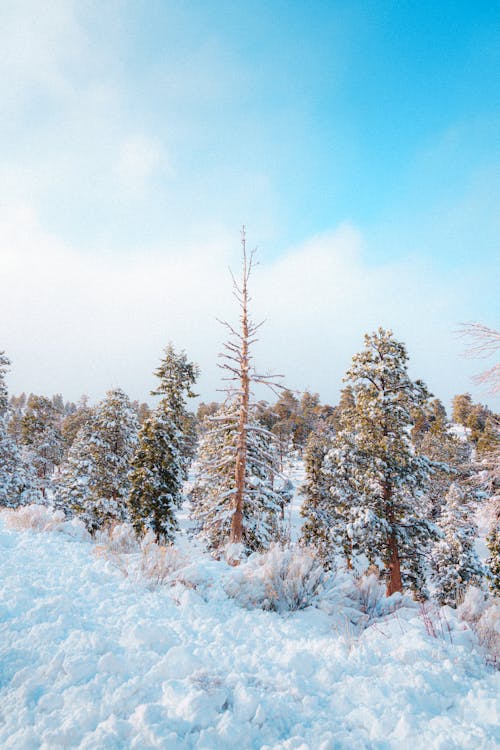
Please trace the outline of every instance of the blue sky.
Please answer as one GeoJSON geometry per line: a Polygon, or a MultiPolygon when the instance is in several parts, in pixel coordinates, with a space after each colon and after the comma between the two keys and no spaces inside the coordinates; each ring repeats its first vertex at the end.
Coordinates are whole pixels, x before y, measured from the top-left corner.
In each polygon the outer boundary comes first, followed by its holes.
{"type": "Polygon", "coordinates": [[[205,397],[212,397],[218,381],[212,362],[221,334],[207,323],[202,333],[187,300],[196,292],[196,309],[211,326],[227,286],[226,263],[238,264],[238,227],[245,221],[262,261],[256,281],[256,305],[269,319],[269,340],[261,354],[286,373],[292,387],[319,390],[326,399],[335,400],[342,373],[370,325],[389,325],[407,342],[419,373],[444,400],[465,389],[484,400],[468,380],[476,364],[463,362],[453,331],[462,320],[479,320],[497,328],[500,210],[500,6],[490,2],[106,2],[51,1],[43,11],[35,0],[3,2],[0,17],[2,119],[0,123],[0,253],[11,279],[0,330],[13,363],[12,390],[62,390],[74,399],[83,389],[96,397],[122,377],[134,397],[145,397],[161,346],[171,338],[203,365],[205,397]],[[134,298],[139,275],[144,293],[140,310],[118,297],[134,298]],[[119,326],[133,306],[129,341],[119,326]],[[305,285],[289,274],[296,266],[309,276],[305,285]],[[332,304],[317,309],[318,295],[332,296],[332,304]],[[306,336],[302,344],[288,333],[291,326],[306,336]],[[312,259],[325,264],[309,277],[312,259]],[[80,332],[77,351],[69,325],[80,332]],[[81,364],[91,360],[86,383],[81,364]],[[266,304],[263,289],[271,289],[272,303],[266,304]]]}

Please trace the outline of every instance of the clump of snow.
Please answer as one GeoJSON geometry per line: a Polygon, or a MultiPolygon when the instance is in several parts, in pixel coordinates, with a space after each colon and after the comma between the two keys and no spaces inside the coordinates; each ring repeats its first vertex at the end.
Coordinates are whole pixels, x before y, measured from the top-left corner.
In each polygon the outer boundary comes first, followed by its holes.
{"type": "Polygon", "coordinates": [[[500,602],[498,598],[492,600],[479,619],[476,625],[476,630],[480,643],[484,646],[488,653],[490,661],[495,665],[500,666],[500,602]]]}
{"type": "Polygon", "coordinates": [[[144,583],[150,587],[181,584],[189,588],[196,588],[197,582],[188,558],[180,549],[172,545],[162,545],[157,542],[153,533],[149,531],[140,541],[131,526],[125,523],[114,526],[109,532],[102,532],[98,535],[100,543],[93,549],[96,556],[104,559],[119,570],[123,576],[139,583],[144,583]]]}
{"type": "Polygon", "coordinates": [[[356,584],[359,599],[360,609],[371,619],[387,614],[390,609],[385,592],[385,586],[374,572],[360,577],[356,584]]]}
{"type": "Polygon", "coordinates": [[[3,516],[8,527],[19,531],[24,530],[31,530],[41,532],[54,528],[54,525],[64,522],[65,518],[64,513],[58,510],[55,510],[43,505],[32,504],[19,507],[13,510],[7,510],[3,512],[3,516]]]}
{"type": "Polygon", "coordinates": [[[459,617],[470,625],[477,634],[479,641],[486,651],[490,662],[496,666],[500,666],[500,598],[489,596],[482,590],[477,587],[470,587],[467,591],[463,601],[457,610],[459,617]]]}
{"type": "Polygon", "coordinates": [[[275,543],[266,553],[254,553],[228,577],[225,587],[226,593],[247,608],[256,608],[283,613],[303,609],[313,603],[328,584],[331,578],[310,551],[298,545],[283,547],[275,543]]]}
{"type": "Polygon", "coordinates": [[[140,573],[143,578],[152,583],[158,585],[162,585],[171,582],[175,573],[188,565],[188,560],[181,551],[172,545],[164,546],[157,543],[154,538],[154,534],[148,533],[144,538],[141,544],[141,551],[139,567],[140,573]]]}
{"type": "Polygon", "coordinates": [[[228,543],[224,549],[224,559],[231,565],[238,565],[245,556],[245,549],[243,543],[228,543]]]}
{"type": "Polygon", "coordinates": [[[127,523],[119,523],[97,532],[95,536],[96,541],[102,549],[107,551],[110,555],[137,552],[139,549],[139,543],[136,532],[131,525],[127,523]]]}
{"type": "Polygon", "coordinates": [[[44,505],[38,504],[30,504],[13,509],[3,510],[2,515],[7,527],[18,531],[27,530],[38,532],[42,532],[55,531],[63,533],[77,540],[86,541],[91,538],[83,523],[77,519],[67,520],[63,511],[54,509],[44,505]]]}
{"type": "Polygon", "coordinates": [[[478,587],[470,586],[466,592],[462,603],[458,606],[457,610],[460,617],[467,622],[475,624],[480,618],[487,606],[487,596],[483,590],[478,587]]]}

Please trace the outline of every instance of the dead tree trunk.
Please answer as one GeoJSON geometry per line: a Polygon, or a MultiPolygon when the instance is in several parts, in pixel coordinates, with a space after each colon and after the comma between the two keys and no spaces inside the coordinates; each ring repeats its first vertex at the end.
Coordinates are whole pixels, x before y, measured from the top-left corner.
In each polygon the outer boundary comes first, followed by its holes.
{"type": "Polygon", "coordinates": [[[241,307],[242,311],[241,320],[242,325],[241,332],[240,361],[240,400],[238,424],[238,434],[236,454],[235,477],[235,488],[234,513],[231,520],[230,543],[240,543],[243,538],[243,513],[247,452],[247,428],[249,412],[250,384],[249,337],[248,312],[248,290],[247,286],[249,269],[247,262],[245,233],[243,229],[242,234],[243,264],[243,278],[241,288],[241,307]]]}
{"type": "Polygon", "coordinates": [[[220,365],[228,374],[225,380],[234,382],[236,386],[229,386],[224,389],[230,397],[238,396],[238,409],[234,476],[235,480],[233,510],[229,534],[229,543],[238,544],[244,541],[244,517],[249,437],[249,424],[251,417],[251,384],[261,384],[270,387],[274,392],[282,387],[274,381],[281,375],[257,374],[253,368],[251,347],[257,341],[256,333],[264,321],[256,325],[251,319],[248,308],[251,299],[248,292],[248,284],[254,263],[254,250],[247,256],[245,228],[242,227],[241,242],[243,259],[242,276],[239,283],[232,274],[234,294],[240,306],[240,327],[236,329],[225,321],[220,321],[230,331],[230,338],[224,345],[224,351],[220,356],[224,361],[220,365]]]}

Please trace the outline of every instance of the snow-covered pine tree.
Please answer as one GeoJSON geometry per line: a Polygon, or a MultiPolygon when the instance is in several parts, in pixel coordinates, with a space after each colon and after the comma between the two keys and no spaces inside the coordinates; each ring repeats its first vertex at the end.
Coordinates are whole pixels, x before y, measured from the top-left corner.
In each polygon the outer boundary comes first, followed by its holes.
{"type": "Polygon", "coordinates": [[[325,471],[325,459],[332,446],[334,439],[333,430],[327,428],[322,431],[312,432],[307,441],[304,453],[305,480],[300,489],[304,499],[300,514],[304,519],[301,538],[302,543],[315,549],[317,555],[327,569],[333,569],[335,565],[335,555],[337,551],[337,546],[332,535],[338,517],[330,491],[331,481],[325,471]]]}
{"type": "Polygon", "coordinates": [[[486,562],[487,565],[491,591],[496,595],[500,595],[500,450],[498,446],[488,454],[481,456],[477,467],[478,473],[475,481],[482,491],[485,498],[489,529],[486,540],[489,556],[486,562]]]}
{"type": "Polygon", "coordinates": [[[377,332],[365,336],[365,349],[353,357],[352,364],[344,379],[352,386],[354,405],[344,416],[336,447],[343,459],[333,462],[331,476],[333,489],[338,483],[348,489],[348,497],[342,492],[346,505],[346,517],[354,551],[365,554],[369,560],[382,563],[386,574],[388,596],[408,585],[416,592],[424,590],[423,563],[424,555],[436,533],[426,516],[428,511],[425,493],[430,471],[429,459],[415,455],[410,436],[413,412],[430,396],[424,384],[410,379],[407,370],[408,356],[404,344],[395,340],[391,331],[379,328],[377,332]]]}
{"type": "Polygon", "coordinates": [[[198,369],[196,365],[188,361],[185,352],[176,354],[171,343],[165,350],[165,355],[156,373],[160,380],[160,385],[152,394],[163,396],[156,409],[144,422],[139,432],[138,444],[132,462],[132,470],[130,475],[131,489],[128,504],[131,521],[139,534],[150,528],[159,540],[171,542],[177,527],[175,508],[181,505],[183,483],[186,478],[193,451],[192,422],[186,408],[186,397],[196,396],[192,390],[198,375],[198,369]]]}
{"type": "Polygon", "coordinates": [[[7,418],[8,402],[8,392],[6,380],[6,374],[8,371],[11,363],[4,351],[0,351],[0,420],[6,422],[7,418]]]}
{"type": "Polygon", "coordinates": [[[57,503],[71,512],[79,514],[89,530],[93,532],[105,524],[125,520],[127,516],[127,500],[130,489],[129,474],[130,464],[137,440],[138,421],[128,396],[119,388],[108,391],[104,400],[97,405],[94,415],[80,429],[61,469],[57,503]]]}
{"type": "Polygon", "coordinates": [[[55,496],[55,506],[69,514],[78,514],[90,530],[96,530],[101,524],[96,520],[94,510],[99,498],[97,489],[99,482],[96,459],[99,448],[99,442],[95,431],[94,416],[89,416],[81,426],[76,434],[60,468],[55,496]]]}
{"type": "MultiPolygon", "coordinates": [[[[239,436],[239,405],[235,402],[224,406],[213,416],[207,417],[200,443],[196,475],[190,494],[193,518],[197,521],[200,535],[207,543],[208,548],[218,556],[230,541],[237,489],[235,478],[235,466],[239,436]]],[[[273,541],[279,541],[282,534],[280,519],[282,511],[283,495],[280,489],[275,489],[276,466],[277,462],[276,439],[252,416],[246,424],[246,456],[244,490],[242,512],[242,536],[238,544],[242,544],[246,553],[267,549],[273,541]]]]}
{"type": "Polygon", "coordinates": [[[444,421],[435,424],[419,438],[416,447],[416,452],[430,460],[430,475],[427,489],[427,493],[430,503],[430,517],[433,521],[439,518],[447,493],[452,483],[457,483],[465,484],[470,476],[472,468],[470,462],[472,450],[470,444],[453,433],[448,422],[444,421]]]}
{"type": "Polygon", "coordinates": [[[432,579],[435,586],[435,595],[440,604],[455,606],[469,584],[477,584],[484,574],[484,570],[474,549],[474,545],[477,534],[477,529],[473,519],[473,513],[470,500],[462,489],[457,483],[452,483],[446,495],[444,505],[438,524],[443,535],[441,539],[434,544],[431,555],[432,579]]]}
{"type": "Polygon", "coordinates": [[[31,394],[28,400],[25,411],[21,419],[21,440],[23,447],[23,452],[30,464],[34,466],[38,479],[38,486],[44,498],[46,498],[55,467],[59,465],[63,457],[64,451],[64,441],[60,427],[61,414],[50,398],[31,394]]]}
{"type": "Polygon", "coordinates": [[[8,393],[5,376],[11,362],[2,350],[0,354],[0,507],[6,507],[13,508],[25,503],[38,502],[41,498],[36,486],[36,475],[34,469],[22,456],[20,450],[8,431],[9,410],[8,405],[8,393]]]}

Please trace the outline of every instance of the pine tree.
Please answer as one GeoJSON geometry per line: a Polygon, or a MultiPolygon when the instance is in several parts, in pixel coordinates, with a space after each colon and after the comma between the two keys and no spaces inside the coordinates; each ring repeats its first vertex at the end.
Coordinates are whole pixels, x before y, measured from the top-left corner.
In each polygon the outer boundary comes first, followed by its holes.
{"type": "Polygon", "coordinates": [[[491,590],[494,595],[500,596],[500,514],[497,512],[494,522],[491,526],[489,533],[486,540],[489,553],[489,556],[486,562],[489,571],[490,585],[491,590]]]}
{"type": "Polygon", "coordinates": [[[474,549],[474,545],[477,534],[477,529],[473,520],[473,515],[470,501],[458,484],[454,483],[449,489],[445,499],[444,508],[438,523],[442,533],[442,538],[434,544],[432,551],[432,579],[435,585],[435,595],[440,604],[456,605],[467,586],[472,583],[477,584],[485,573],[474,549]]]}
{"type": "Polygon", "coordinates": [[[194,397],[192,389],[198,376],[198,367],[188,361],[184,351],[177,355],[170,344],[165,350],[165,356],[156,372],[161,384],[153,394],[164,396],[151,416],[146,419],[139,432],[138,445],[132,461],[132,470],[130,475],[131,489],[128,505],[131,521],[138,532],[142,533],[147,529],[151,529],[159,540],[172,542],[177,525],[175,518],[175,508],[180,506],[183,498],[182,491],[194,450],[193,421],[185,406],[186,397],[194,397]]]}
{"type": "Polygon", "coordinates": [[[71,447],[79,431],[86,423],[90,421],[93,415],[93,410],[88,404],[88,396],[82,396],[74,410],[67,414],[63,420],[61,426],[61,430],[67,450],[71,447]]]}
{"type": "Polygon", "coordinates": [[[407,370],[408,358],[404,344],[395,340],[391,331],[381,329],[365,337],[365,349],[355,356],[345,378],[352,388],[354,405],[344,414],[330,473],[333,487],[340,486],[340,497],[354,551],[364,554],[370,561],[381,563],[386,574],[388,596],[408,586],[420,593],[424,587],[424,573],[423,558],[434,535],[432,524],[427,520],[427,502],[424,492],[428,482],[430,467],[427,457],[415,455],[409,433],[413,423],[411,414],[430,397],[424,383],[410,380],[407,370]]]}
{"type": "Polygon", "coordinates": [[[469,443],[459,438],[451,431],[450,426],[447,422],[434,422],[424,434],[420,436],[416,448],[417,454],[427,457],[430,462],[430,475],[427,489],[427,493],[430,503],[429,515],[432,520],[438,519],[441,513],[445,497],[452,483],[466,484],[472,471],[471,462],[471,447],[469,443]]]}
{"type": "Polygon", "coordinates": [[[29,461],[35,468],[37,475],[39,488],[45,498],[51,482],[52,475],[56,466],[61,462],[64,451],[64,442],[60,427],[61,414],[50,398],[31,394],[28,400],[25,412],[21,419],[21,441],[26,455],[29,461]]]}
{"type": "Polygon", "coordinates": [[[98,491],[99,481],[96,458],[99,451],[99,442],[95,431],[94,416],[85,420],[74,438],[70,447],[60,468],[55,498],[55,506],[69,514],[78,514],[89,530],[95,531],[101,524],[101,514],[94,512],[100,500],[100,495],[98,491]]]}
{"type": "Polygon", "coordinates": [[[318,557],[327,569],[335,569],[335,557],[337,546],[332,536],[332,531],[336,524],[338,514],[335,510],[333,499],[330,491],[331,481],[325,471],[325,463],[326,457],[332,446],[334,435],[332,430],[325,430],[311,433],[306,444],[304,455],[305,481],[300,489],[304,499],[300,514],[304,519],[301,538],[302,543],[314,548],[318,557]]]}
{"type": "MultiPolygon", "coordinates": [[[[239,440],[239,408],[237,402],[222,407],[216,415],[208,418],[200,443],[198,463],[195,479],[190,495],[193,510],[192,515],[197,522],[200,534],[205,540],[209,549],[218,556],[230,541],[237,489],[234,470],[239,440]]],[[[243,500],[241,518],[241,537],[236,544],[242,544],[246,553],[266,549],[281,537],[281,519],[284,494],[274,487],[277,458],[273,436],[253,417],[246,423],[246,455],[243,500]]]]}
{"type": "Polygon", "coordinates": [[[33,467],[22,456],[18,447],[8,431],[9,415],[8,392],[5,378],[10,362],[4,352],[0,352],[0,507],[6,507],[13,508],[26,503],[37,502],[41,499],[36,487],[36,475],[33,467]]]}
{"type": "Polygon", "coordinates": [[[61,469],[57,503],[80,515],[89,530],[93,532],[105,524],[125,520],[127,516],[127,500],[130,489],[129,474],[130,464],[137,440],[138,420],[127,395],[120,389],[109,390],[105,399],[96,407],[94,416],[81,427],[61,469]]]}

